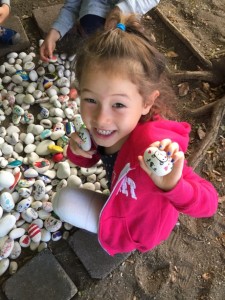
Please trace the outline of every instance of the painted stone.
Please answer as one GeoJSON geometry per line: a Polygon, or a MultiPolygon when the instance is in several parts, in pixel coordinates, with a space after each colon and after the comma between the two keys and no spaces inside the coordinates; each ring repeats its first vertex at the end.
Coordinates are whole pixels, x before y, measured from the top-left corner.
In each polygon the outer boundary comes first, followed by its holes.
{"type": "Polygon", "coordinates": [[[61,231],[57,231],[53,233],[52,234],[52,239],[53,241],[57,241],[61,239],[62,237],[62,232],[61,231]]]}
{"type": "Polygon", "coordinates": [[[9,257],[9,258],[14,259],[18,258],[20,256],[21,252],[21,247],[18,241],[15,241],[14,244],[14,246],[9,257]]]}
{"type": "Polygon", "coordinates": [[[44,222],[44,227],[45,227],[47,231],[52,232],[58,231],[62,226],[62,221],[55,218],[51,216],[47,218],[46,218],[44,222]]]}
{"type": "Polygon", "coordinates": [[[50,167],[50,163],[49,160],[42,158],[39,159],[33,163],[33,166],[36,171],[41,174],[45,173],[50,167]]]}
{"type": "Polygon", "coordinates": [[[86,128],[81,127],[78,133],[79,137],[81,138],[83,142],[80,146],[84,151],[89,151],[91,148],[91,140],[89,132],[86,128]]]}
{"type": "Polygon", "coordinates": [[[35,184],[34,185],[33,195],[35,200],[42,200],[44,198],[45,194],[45,185],[43,181],[41,180],[36,180],[35,184]]]}
{"type": "Polygon", "coordinates": [[[32,202],[32,198],[30,197],[27,198],[22,200],[18,203],[16,207],[16,211],[21,212],[25,211],[29,206],[30,208],[30,206],[32,202]]]}
{"type": "Polygon", "coordinates": [[[0,260],[6,258],[10,255],[14,245],[14,240],[10,238],[7,236],[0,238],[0,260]]]}
{"type": "Polygon", "coordinates": [[[21,188],[28,188],[32,186],[35,182],[35,179],[33,178],[29,178],[25,179],[20,179],[18,182],[18,186],[21,188]]]}
{"type": "Polygon", "coordinates": [[[54,155],[53,153],[52,160],[57,163],[58,162],[62,161],[64,159],[64,155],[61,153],[55,153],[54,155]]]}
{"type": "Polygon", "coordinates": [[[19,243],[21,247],[25,248],[29,247],[31,240],[31,239],[28,235],[24,235],[19,239],[19,243]]]}
{"type": "Polygon", "coordinates": [[[159,150],[157,147],[150,147],[146,149],[144,153],[144,160],[146,165],[150,170],[151,171],[158,176],[164,176],[168,174],[172,171],[173,167],[173,163],[171,162],[171,158],[166,155],[168,154],[164,151],[159,150]]]}
{"type": "Polygon", "coordinates": [[[0,196],[0,204],[4,211],[9,212],[14,208],[15,204],[12,196],[11,193],[5,192],[3,192],[0,196]]]}
{"type": "Polygon", "coordinates": [[[35,224],[30,224],[28,228],[28,234],[32,241],[37,243],[40,242],[41,238],[41,232],[39,227],[35,224]]]}
{"type": "Polygon", "coordinates": [[[55,145],[50,145],[49,144],[48,149],[50,152],[51,153],[53,154],[58,153],[62,153],[63,152],[63,148],[59,146],[55,145]]]}
{"type": "MultiPolygon", "coordinates": [[[[17,185],[21,178],[22,174],[20,171],[21,170],[17,171],[14,175],[13,173],[14,177],[14,181],[13,183],[9,188],[12,192],[17,185]]],[[[1,187],[0,189],[1,191],[1,187]]]]}

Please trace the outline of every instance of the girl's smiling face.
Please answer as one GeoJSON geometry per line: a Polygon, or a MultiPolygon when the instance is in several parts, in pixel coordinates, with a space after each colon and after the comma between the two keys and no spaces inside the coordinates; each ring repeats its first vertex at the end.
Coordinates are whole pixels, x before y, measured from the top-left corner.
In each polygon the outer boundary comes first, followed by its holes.
{"type": "Polygon", "coordinates": [[[111,154],[118,151],[136,126],[141,116],[148,113],[155,99],[158,95],[158,91],[155,91],[149,96],[148,103],[144,103],[143,99],[138,91],[138,87],[133,83],[124,74],[105,72],[101,69],[97,68],[91,68],[91,69],[84,71],[80,82],[80,92],[81,106],[80,106],[82,118],[92,137],[96,144],[104,147],[106,153],[111,154]]]}

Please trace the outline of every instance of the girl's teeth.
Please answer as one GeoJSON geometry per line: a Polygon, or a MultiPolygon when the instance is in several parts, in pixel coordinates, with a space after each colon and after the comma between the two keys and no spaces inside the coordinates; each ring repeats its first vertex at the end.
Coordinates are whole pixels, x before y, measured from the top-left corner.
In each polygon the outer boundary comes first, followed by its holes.
{"type": "Polygon", "coordinates": [[[97,130],[98,132],[99,133],[103,135],[108,135],[112,133],[112,131],[106,130],[97,130]]]}

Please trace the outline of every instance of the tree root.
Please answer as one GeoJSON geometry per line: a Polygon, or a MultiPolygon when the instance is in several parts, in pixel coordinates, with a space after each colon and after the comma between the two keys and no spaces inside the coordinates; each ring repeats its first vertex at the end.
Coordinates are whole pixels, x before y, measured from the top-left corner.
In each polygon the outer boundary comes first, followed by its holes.
{"type": "Polygon", "coordinates": [[[189,158],[188,161],[191,166],[195,169],[205,156],[206,152],[215,141],[217,137],[219,129],[221,122],[222,121],[225,114],[225,96],[224,96],[213,103],[209,104],[195,110],[188,112],[193,116],[197,116],[209,113],[209,111],[212,111],[211,116],[211,120],[209,130],[197,149],[196,150],[189,158]]]}
{"type": "Polygon", "coordinates": [[[170,30],[187,46],[192,52],[201,62],[205,67],[211,69],[212,67],[212,62],[204,56],[204,55],[188,38],[183,31],[184,30],[179,30],[165,15],[162,10],[158,7],[157,6],[154,10],[161,19],[170,30]]]}
{"type": "Polygon", "coordinates": [[[193,80],[203,81],[206,82],[210,82],[217,85],[222,83],[223,82],[223,78],[220,77],[222,76],[219,76],[211,71],[182,71],[174,72],[170,71],[167,67],[167,71],[168,77],[172,80],[176,80],[174,81],[179,82],[193,80]]]}

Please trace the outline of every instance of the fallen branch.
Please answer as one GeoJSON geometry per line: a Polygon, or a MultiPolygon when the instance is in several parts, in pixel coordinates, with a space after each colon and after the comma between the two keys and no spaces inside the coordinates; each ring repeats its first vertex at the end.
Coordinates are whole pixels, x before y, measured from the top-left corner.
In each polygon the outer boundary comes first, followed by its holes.
{"type": "MultiPolygon", "coordinates": [[[[222,121],[225,114],[225,96],[223,96],[223,97],[215,102],[214,101],[214,105],[211,105],[211,108],[213,108],[211,118],[210,127],[205,137],[200,144],[196,152],[190,156],[188,160],[190,165],[195,169],[204,157],[206,153],[206,152],[215,141],[217,137],[219,129],[221,122],[222,121]]],[[[210,107],[210,103],[207,108],[208,110],[210,107]]]]}
{"type": "Polygon", "coordinates": [[[214,83],[215,84],[220,84],[221,82],[221,78],[211,71],[183,71],[173,72],[167,69],[167,73],[170,79],[179,82],[191,80],[195,80],[214,83]]]}

